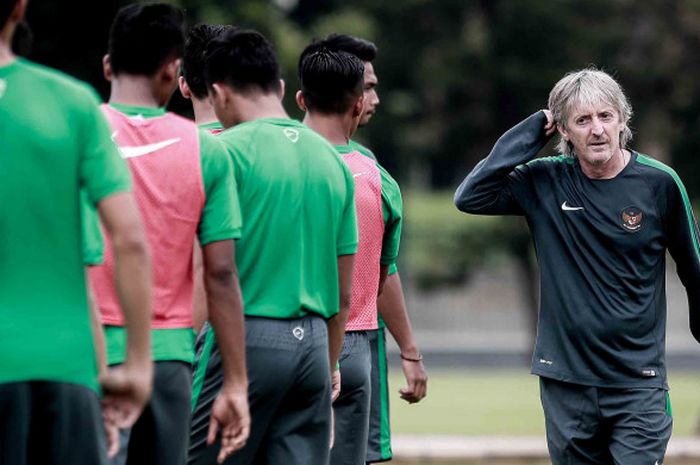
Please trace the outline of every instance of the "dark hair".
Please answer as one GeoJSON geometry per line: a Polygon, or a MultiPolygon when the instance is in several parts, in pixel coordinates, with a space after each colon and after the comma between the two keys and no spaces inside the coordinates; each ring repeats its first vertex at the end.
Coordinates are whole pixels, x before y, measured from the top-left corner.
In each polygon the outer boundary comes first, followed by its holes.
{"type": "Polygon", "coordinates": [[[184,23],[182,10],[172,5],[161,3],[131,4],[119,10],[112,24],[109,39],[109,52],[112,71],[116,74],[125,73],[150,76],[157,72],[159,68],[169,61],[182,56],[184,47],[184,23]]]}
{"type": "Polygon", "coordinates": [[[205,55],[209,42],[213,39],[234,28],[233,26],[225,25],[198,24],[192,27],[189,31],[186,39],[182,64],[182,74],[193,95],[197,98],[201,99],[207,96],[207,89],[204,77],[204,71],[205,55]]]}
{"type": "Polygon", "coordinates": [[[18,2],[18,0],[0,0],[0,29],[3,29],[6,25],[7,21],[18,2]]]}
{"type": "Polygon", "coordinates": [[[357,57],[364,62],[371,62],[375,59],[378,49],[376,45],[372,42],[367,40],[345,34],[332,33],[323,40],[327,48],[334,51],[341,51],[349,53],[357,57]]]}
{"type": "Polygon", "coordinates": [[[302,92],[306,106],[309,110],[329,114],[346,113],[363,91],[363,84],[364,64],[357,56],[341,51],[332,51],[324,45],[324,41],[314,41],[302,52],[299,65],[299,75],[302,92]]]}
{"type": "Polygon", "coordinates": [[[207,86],[211,87],[214,83],[223,82],[239,92],[244,93],[258,90],[267,93],[279,91],[280,87],[279,78],[279,67],[274,49],[269,41],[259,32],[252,30],[233,29],[210,41],[205,58],[204,73],[207,86]]]}

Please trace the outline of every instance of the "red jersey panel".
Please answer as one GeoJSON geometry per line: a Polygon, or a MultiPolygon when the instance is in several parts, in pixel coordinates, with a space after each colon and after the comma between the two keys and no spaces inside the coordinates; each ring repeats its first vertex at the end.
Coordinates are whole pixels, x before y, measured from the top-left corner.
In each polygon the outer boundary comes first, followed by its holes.
{"type": "MultiPolygon", "coordinates": [[[[193,296],[193,249],[201,213],[205,203],[205,196],[202,173],[198,129],[194,123],[171,113],[150,118],[128,116],[104,104],[102,109],[113,129],[113,138],[130,167],[133,180],[133,189],[141,214],[150,249],[153,268],[153,329],[192,328],[193,296]]],[[[104,264],[90,269],[90,279],[102,317],[103,324],[123,326],[125,322],[114,287],[113,273],[114,263],[108,236],[105,236],[104,264]]]]}
{"type": "Polygon", "coordinates": [[[384,232],[384,222],[382,206],[381,175],[374,161],[358,152],[352,152],[342,156],[344,160],[352,172],[355,180],[355,197],[359,238],[358,250],[355,256],[354,267],[352,279],[352,291],[350,312],[346,326],[346,331],[361,330],[372,330],[378,328],[377,315],[377,297],[379,286],[380,264],[384,232]]]}

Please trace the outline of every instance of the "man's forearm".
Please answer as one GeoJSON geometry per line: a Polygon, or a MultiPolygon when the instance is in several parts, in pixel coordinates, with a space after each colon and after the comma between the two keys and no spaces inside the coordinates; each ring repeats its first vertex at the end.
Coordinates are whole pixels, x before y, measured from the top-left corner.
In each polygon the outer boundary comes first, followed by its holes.
{"type": "Polygon", "coordinates": [[[207,304],[209,311],[209,321],[215,333],[218,347],[221,353],[224,378],[224,386],[246,388],[248,384],[245,355],[245,329],[242,298],[237,274],[227,274],[216,276],[205,273],[205,279],[207,298],[207,304]]]}
{"type": "Polygon", "coordinates": [[[221,353],[224,378],[224,386],[239,389],[247,389],[247,375],[245,357],[245,328],[242,296],[235,259],[235,246],[233,240],[223,240],[206,244],[203,248],[204,277],[209,315],[209,321],[213,328],[219,349],[221,353]]]}
{"type": "Polygon", "coordinates": [[[378,300],[378,310],[388,329],[396,341],[398,345],[402,355],[412,358],[416,358],[420,355],[408,316],[399,273],[398,272],[388,276],[383,291],[378,300]]]}
{"type": "Polygon", "coordinates": [[[545,135],[544,127],[547,121],[544,112],[539,111],[512,128],[500,137],[487,157],[479,162],[459,186],[454,197],[454,201],[457,208],[464,212],[478,214],[511,214],[517,212],[518,206],[513,201],[506,190],[509,175],[513,172],[516,167],[533,159],[546,144],[550,137],[545,135]]]}
{"type": "Polygon", "coordinates": [[[349,310],[346,308],[341,310],[335,316],[328,320],[327,324],[328,330],[329,352],[329,358],[331,366],[331,370],[333,370],[339,359],[342,347],[345,331],[345,326],[347,321],[349,310]]]}

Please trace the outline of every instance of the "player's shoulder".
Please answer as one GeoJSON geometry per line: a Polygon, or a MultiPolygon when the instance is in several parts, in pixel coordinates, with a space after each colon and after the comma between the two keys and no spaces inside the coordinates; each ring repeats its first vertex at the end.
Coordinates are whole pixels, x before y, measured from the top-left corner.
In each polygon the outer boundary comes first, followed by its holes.
{"type": "Polygon", "coordinates": [[[78,104],[88,103],[92,105],[99,101],[97,94],[93,87],[87,83],[63,72],[31,61],[22,59],[17,61],[27,79],[33,81],[33,85],[44,85],[55,91],[55,96],[64,100],[78,104]]]}
{"type": "Polygon", "coordinates": [[[354,140],[350,140],[348,145],[363,155],[368,157],[376,161],[377,159],[373,151],[360,143],[354,140]]]}

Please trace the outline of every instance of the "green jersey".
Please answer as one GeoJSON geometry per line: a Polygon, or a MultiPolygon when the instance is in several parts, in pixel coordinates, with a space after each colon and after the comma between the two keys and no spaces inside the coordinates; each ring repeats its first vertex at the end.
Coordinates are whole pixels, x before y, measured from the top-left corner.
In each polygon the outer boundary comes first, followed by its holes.
{"type": "Polygon", "coordinates": [[[24,60],[19,59],[0,69],[0,138],[3,147],[0,159],[0,195],[4,200],[0,205],[0,277],[0,383],[34,380],[76,383],[97,389],[97,367],[86,294],[81,227],[81,188],[86,202],[94,206],[107,196],[130,189],[129,173],[110,137],[109,128],[98,107],[99,101],[95,92],[86,85],[55,71],[24,60]]]}
{"type": "Polygon", "coordinates": [[[246,315],[283,319],[297,318],[312,313],[329,319],[338,312],[339,298],[337,256],[356,253],[358,241],[354,196],[353,176],[331,145],[316,133],[297,121],[280,118],[269,118],[246,122],[220,133],[217,137],[226,147],[232,157],[243,221],[242,237],[238,243],[236,255],[246,315]]]}

